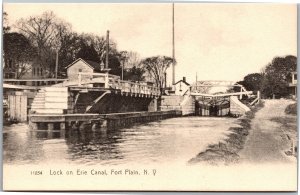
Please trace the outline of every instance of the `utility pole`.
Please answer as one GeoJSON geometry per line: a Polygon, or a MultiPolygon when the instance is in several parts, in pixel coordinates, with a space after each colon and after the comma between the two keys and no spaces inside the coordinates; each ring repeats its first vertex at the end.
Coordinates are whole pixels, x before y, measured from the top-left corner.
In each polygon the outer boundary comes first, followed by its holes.
{"type": "Polygon", "coordinates": [[[109,60],[108,62],[109,58],[108,60],[109,56],[109,30],[107,30],[106,45],[106,60],[105,67],[108,71],[108,66],[109,60]]]}
{"type": "Polygon", "coordinates": [[[58,51],[60,50],[56,49],[56,62],[55,66],[56,64],[55,69],[55,77],[57,80],[58,72],[58,51]]]}
{"type": "Polygon", "coordinates": [[[197,72],[196,73],[196,91],[197,89],[197,85],[198,81],[197,72]]]}
{"type": "Polygon", "coordinates": [[[172,5],[172,55],[173,59],[172,66],[172,83],[174,86],[175,82],[175,62],[176,64],[175,59],[175,36],[174,21],[175,23],[174,18],[174,2],[172,5]]]}

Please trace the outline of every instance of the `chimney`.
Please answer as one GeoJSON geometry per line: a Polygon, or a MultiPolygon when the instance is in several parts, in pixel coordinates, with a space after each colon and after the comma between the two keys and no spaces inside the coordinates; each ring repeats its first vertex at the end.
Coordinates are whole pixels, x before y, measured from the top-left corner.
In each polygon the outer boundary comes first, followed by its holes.
{"type": "Polygon", "coordinates": [[[183,77],[182,81],[183,79],[183,82],[186,82],[186,77],[183,77]]]}

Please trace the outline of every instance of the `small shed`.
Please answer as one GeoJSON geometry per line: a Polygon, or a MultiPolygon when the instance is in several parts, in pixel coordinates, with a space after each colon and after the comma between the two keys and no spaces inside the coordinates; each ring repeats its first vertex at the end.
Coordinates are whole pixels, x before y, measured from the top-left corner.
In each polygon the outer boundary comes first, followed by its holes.
{"type": "Polygon", "coordinates": [[[67,71],[67,76],[69,80],[74,80],[78,79],[78,74],[79,72],[88,73],[96,73],[100,72],[100,64],[96,62],[88,60],[84,60],[81,58],[79,58],[72,63],[66,67],[67,71]]]}
{"type": "Polygon", "coordinates": [[[181,95],[181,96],[185,94],[190,89],[191,85],[187,82],[186,81],[186,77],[183,77],[183,79],[178,81],[178,82],[175,83],[175,95],[181,95]]]}

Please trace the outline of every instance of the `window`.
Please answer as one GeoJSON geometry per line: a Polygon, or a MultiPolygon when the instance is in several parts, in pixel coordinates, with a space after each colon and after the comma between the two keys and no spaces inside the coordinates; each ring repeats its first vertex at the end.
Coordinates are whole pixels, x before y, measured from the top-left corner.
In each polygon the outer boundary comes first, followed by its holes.
{"type": "Polygon", "coordinates": [[[78,72],[82,72],[82,69],[78,69],[78,72]]]}
{"type": "Polygon", "coordinates": [[[294,80],[297,80],[297,74],[294,74],[294,80]]]}
{"type": "Polygon", "coordinates": [[[35,77],[35,68],[33,68],[33,74],[35,77]]]}
{"type": "Polygon", "coordinates": [[[12,68],[12,60],[10,59],[9,61],[8,68],[12,68]]]}

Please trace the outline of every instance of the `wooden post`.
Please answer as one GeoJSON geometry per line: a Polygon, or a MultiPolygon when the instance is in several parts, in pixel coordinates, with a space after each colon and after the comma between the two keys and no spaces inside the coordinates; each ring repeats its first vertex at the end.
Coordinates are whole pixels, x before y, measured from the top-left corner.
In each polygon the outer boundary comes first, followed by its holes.
{"type": "Polygon", "coordinates": [[[54,128],[54,123],[50,123],[46,124],[48,125],[48,130],[53,130],[54,128]]]}
{"type": "MultiPolygon", "coordinates": [[[[243,89],[241,85],[240,92],[243,92],[243,89]]],[[[242,97],[242,93],[239,98],[241,101],[242,97]]]]}
{"type": "Polygon", "coordinates": [[[81,86],[81,83],[82,75],[80,71],[78,74],[78,86],[81,86]]]}
{"type": "Polygon", "coordinates": [[[60,130],[65,130],[66,129],[66,125],[65,122],[61,122],[63,123],[60,123],[60,130]]]}
{"type": "Polygon", "coordinates": [[[103,87],[108,88],[110,86],[108,85],[109,83],[108,84],[109,80],[109,75],[108,74],[109,73],[105,74],[105,86],[103,87]]]}
{"type": "Polygon", "coordinates": [[[37,130],[38,128],[38,127],[37,123],[36,123],[29,121],[29,126],[30,126],[32,130],[37,130]]]}

